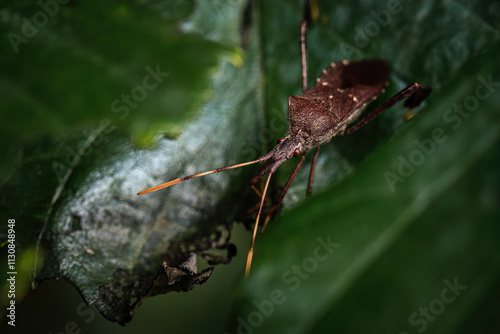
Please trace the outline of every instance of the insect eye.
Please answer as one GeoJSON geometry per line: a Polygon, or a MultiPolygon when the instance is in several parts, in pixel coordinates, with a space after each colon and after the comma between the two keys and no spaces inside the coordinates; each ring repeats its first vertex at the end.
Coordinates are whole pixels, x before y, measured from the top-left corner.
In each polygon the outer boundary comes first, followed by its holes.
{"type": "Polygon", "coordinates": [[[297,157],[299,156],[301,152],[300,153],[300,149],[296,148],[294,151],[294,156],[297,157]]]}
{"type": "Polygon", "coordinates": [[[285,138],[281,137],[277,140],[277,144],[279,144],[283,142],[285,138]]]}

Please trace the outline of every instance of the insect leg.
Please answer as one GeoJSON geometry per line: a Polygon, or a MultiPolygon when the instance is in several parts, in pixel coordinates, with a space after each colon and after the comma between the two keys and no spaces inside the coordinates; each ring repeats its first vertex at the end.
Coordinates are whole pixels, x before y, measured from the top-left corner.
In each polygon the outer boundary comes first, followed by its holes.
{"type": "Polygon", "coordinates": [[[314,154],[312,162],[309,176],[308,185],[306,193],[306,196],[310,196],[312,192],[314,177],[315,168],[319,151],[320,146],[317,146],[314,154]]]}
{"type": "Polygon", "coordinates": [[[266,214],[266,218],[263,225],[261,232],[266,228],[267,224],[269,221],[273,212],[278,209],[284,197],[291,185],[305,159],[305,155],[304,153],[290,176],[285,185],[279,196],[277,201],[266,214]]]}
{"type": "Polygon", "coordinates": [[[398,102],[410,96],[418,91],[421,87],[420,83],[413,83],[408,86],[399,92],[377,109],[367,116],[362,119],[356,124],[346,130],[345,134],[349,134],[357,130],[364,125],[372,120],[386,110],[391,107],[398,102]]]}
{"type": "MultiPolygon", "coordinates": [[[[306,18],[306,14],[304,13],[303,19],[300,25],[300,55],[301,59],[302,81],[302,87],[304,93],[307,89],[307,61],[306,40],[307,28],[308,22],[306,18]]],[[[306,3],[306,9],[307,7],[307,1],[306,3]]]]}
{"type": "Polygon", "coordinates": [[[433,88],[427,87],[422,87],[419,89],[409,97],[405,100],[404,107],[408,108],[407,112],[405,115],[405,121],[407,121],[416,116],[412,114],[412,110],[421,104],[425,99],[431,92],[433,88]]]}

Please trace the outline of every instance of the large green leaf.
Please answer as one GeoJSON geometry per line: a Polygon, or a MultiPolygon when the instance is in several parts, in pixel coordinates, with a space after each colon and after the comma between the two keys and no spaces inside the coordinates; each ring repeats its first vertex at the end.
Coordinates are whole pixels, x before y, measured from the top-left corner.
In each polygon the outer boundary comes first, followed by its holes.
{"type": "MultiPolygon", "coordinates": [[[[308,170],[308,159],[285,200],[283,214],[258,237],[250,279],[242,281],[246,242],[230,269],[217,267],[208,283],[190,293],[151,299],[142,305],[128,330],[220,331],[229,313],[228,332],[417,332],[424,327],[420,308],[434,309],[436,318],[426,322],[426,333],[495,331],[495,313],[491,311],[498,297],[498,257],[493,247],[498,231],[498,152],[492,149],[499,142],[498,87],[479,88],[484,80],[498,82],[498,11],[495,5],[474,1],[393,2],[365,1],[319,1],[319,15],[308,35],[309,81],[311,85],[324,66],[342,59],[382,58],[393,68],[388,91],[378,99],[383,101],[410,82],[419,81],[435,89],[416,119],[404,125],[402,106],[395,107],[353,135],[337,138],[321,148],[313,196],[302,202],[308,170]],[[443,289],[454,284],[468,286],[440,311],[443,289]],[[477,94],[478,107],[468,104],[472,114],[451,119],[458,104],[474,103],[477,94]],[[230,307],[234,272],[241,281],[237,302],[230,307]],[[401,169],[401,159],[413,161],[413,171],[401,169]],[[330,243],[331,254],[319,246],[330,243]]],[[[3,99],[2,113],[13,118],[10,136],[20,130],[19,143],[40,133],[48,135],[25,145],[16,172],[2,188],[2,207],[8,216],[19,220],[18,246],[31,255],[41,228],[47,266],[42,276],[68,276],[89,302],[99,296],[94,287],[109,284],[117,267],[142,275],[114,281],[117,292],[155,275],[161,254],[177,239],[185,246],[206,242],[204,232],[233,219],[238,208],[256,204],[256,197],[244,197],[249,170],[197,179],[145,198],[136,197],[134,192],[171,178],[254,158],[286,131],[287,96],[301,93],[298,41],[298,27],[302,14],[302,1],[291,1],[255,1],[252,25],[241,28],[243,3],[238,1],[196,2],[135,2],[129,5],[99,5],[74,3],[46,27],[61,21],[61,27],[42,30],[14,55],[1,54],[17,72],[4,62],[3,94],[14,99],[3,99]],[[113,100],[131,91],[156,64],[170,73],[163,83],[121,122],[110,106],[113,100]],[[144,138],[145,129],[181,134],[176,140],[162,139],[150,150],[139,150],[127,137],[144,138]],[[77,47],[67,54],[73,62],[54,56],[63,40],[77,47]],[[6,113],[23,106],[38,113],[19,122],[20,113],[6,113]],[[244,65],[238,69],[238,44],[250,41],[244,52],[244,65]],[[63,116],[45,117],[48,108],[74,111],[63,116]],[[80,75],[73,89],[66,78],[69,73],[80,75]],[[84,124],[90,126],[75,133],[59,135],[84,124]],[[33,54],[23,53],[23,47],[34,48],[33,54]],[[55,73],[44,87],[46,73],[55,73]],[[186,123],[196,109],[199,116],[186,123]],[[100,14],[99,22],[88,12],[100,14]],[[31,64],[33,58],[47,61],[31,64]]],[[[19,325],[28,328],[27,317],[49,331],[60,332],[72,321],[94,333],[112,331],[116,326],[99,317],[83,318],[78,300],[69,306],[53,299],[63,288],[59,285],[42,301],[48,308],[18,308],[19,325]],[[62,316],[52,324],[45,323],[56,313],[62,316]]],[[[278,191],[293,167],[293,162],[283,165],[273,180],[272,191],[278,191]]],[[[43,292],[43,285],[27,297],[25,304],[40,305],[33,296],[43,292]]],[[[109,317],[114,314],[101,299],[94,304],[109,317]]],[[[2,22],[15,22],[13,14],[18,9],[9,9],[2,22]]],[[[14,31],[15,25],[4,24],[3,33],[14,31]]]]}
{"type": "MultiPolygon", "coordinates": [[[[18,256],[35,253],[34,269],[19,271],[19,277],[33,276],[34,285],[48,278],[65,278],[74,284],[87,303],[92,305],[108,319],[123,324],[130,320],[130,313],[143,297],[167,291],[186,291],[205,281],[211,270],[204,271],[198,276],[194,255],[202,255],[216,262],[226,259],[204,252],[214,248],[227,248],[230,235],[229,211],[233,217],[239,208],[233,199],[238,187],[228,188],[228,175],[188,183],[173,190],[140,197],[136,195],[138,191],[168,178],[188,173],[194,168],[206,169],[239,158],[241,150],[255,152],[253,134],[257,131],[258,115],[262,111],[259,84],[257,42],[246,46],[250,51],[243,64],[239,48],[239,32],[242,21],[243,1],[229,4],[219,3],[225,15],[214,19],[207,30],[200,18],[212,12],[212,5],[200,3],[171,25],[174,40],[148,41],[156,47],[142,50],[146,55],[124,55],[124,71],[132,69],[131,63],[147,63],[150,58],[165,58],[159,69],[172,67],[172,80],[163,92],[182,102],[181,106],[168,99],[160,103],[151,96],[135,107],[142,120],[123,117],[130,125],[121,127],[110,119],[108,102],[91,108],[84,104],[73,104],[71,112],[41,120],[30,117],[23,110],[10,115],[6,106],[2,110],[10,123],[22,128],[18,117],[22,117],[41,134],[37,140],[29,140],[27,132],[20,132],[18,140],[22,143],[17,168],[8,181],[2,184],[2,217],[16,220],[16,248],[18,256]],[[187,128],[175,140],[162,138],[148,149],[137,147],[131,138],[140,135],[134,129],[140,122],[166,131],[176,124],[182,124],[187,128]],[[170,282],[149,289],[163,261],[167,262],[170,282]],[[162,109],[168,109],[161,119],[168,127],[155,124],[155,111],[160,117],[162,109]],[[189,123],[185,120],[195,105],[198,117],[189,123]],[[43,127],[50,122],[60,123],[61,129],[43,127]],[[224,134],[233,140],[212,133],[224,134]],[[87,121],[91,126],[81,128],[87,121]],[[227,210],[229,203],[235,210],[227,210]],[[169,114],[174,109],[179,115],[169,114]]],[[[52,60],[50,71],[55,86],[41,84],[42,77],[31,76],[24,72],[27,60],[17,59],[12,68],[23,73],[15,79],[26,88],[26,93],[47,98],[65,84],[67,72],[78,71],[94,58],[85,56],[68,63],[52,60]],[[31,81],[38,82],[46,91],[29,86],[31,81]]],[[[129,21],[143,20],[154,35],[168,28],[162,11],[151,5],[104,5],[101,12],[114,14],[102,20],[102,30],[110,31],[121,25],[113,20],[115,14],[125,15],[129,21]],[[129,13],[136,6],[147,12],[129,13]],[[151,21],[144,16],[153,14],[159,17],[151,21]]],[[[61,7],[58,18],[68,14],[67,20],[73,22],[86,21],[85,27],[93,31],[99,26],[84,20],[84,15],[93,8],[76,4],[65,12],[61,7]]],[[[94,75],[103,75],[109,81],[118,62],[115,58],[102,65],[108,73],[82,71],[82,85],[93,90],[94,75]]],[[[81,41],[88,50],[98,43],[101,56],[117,51],[104,45],[106,40],[114,38],[112,33],[103,33],[92,40],[81,41]]],[[[32,54],[43,59],[45,48],[57,48],[62,33],[53,40],[45,40],[39,45],[30,40],[32,54]]],[[[125,30],[117,39],[131,38],[136,43],[145,43],[147,38],[130,37],[131,30],[125,30]]],[[[150,85],[158,67],[154,65],[145,69],[150,85]]],[[[39,105],[28,101],[29,112],[37,113],[39,105]]],[[[78,92],[76,88],[69,93],[89,97],[89,92],[78,92]]],[[[112,84],[114,90],[123,83],[123,77],[112,84]]],[[[144,28],[139,24],[136,29],[129,25],[136,35],[144,28]]],[[[20,104],[14,99],[4,99],[5,103],[20,104]]],[[[93,34],[77,30],[87,39],[93,34]]],[[[62,101],[46,103],[55,108],[62,101]]],[[[37,64],[42,72],[47,70],[42,63],[37,64]]],[[[157,284],[165,276],[160,272],[157,284]]],[[[157,79],[168,81],[162,75],[157,79]]],[[[8,237],[2,234],[2,241],[8,237]]]]}
{"type": "MultiPolygon", "coordinates": [[[[12,169],[11,162],[24,141],[46,134],[60,134],[101,123],[127,130],[139,142],[144,142],[159,130],[173,135],[178,134],[183,123],[206,96],[209,83],[208,76],[217,65],[217,60],[223,53],[229,59],[239,59],[237,51],[237,16],[228,11],[228,19],[214,21],[208,37],[194,32],[197,22],[182,30],[180,23],[191,15],[200,16],[212,10],[206,6],[194,6],[193,1],[129,1],[125,3],[117,1],[103,3],[66,1],[65,5],[54,1],[38,2],[13,2],[2,9],[0,56],[1,71],[0,94],[2,117],[1,148],[3,152],[0,176],[2,180],[12,169]],[[228,33],[228,26],[234,28],[228,33]]],[[[237,5],[230,7],[233,11],[239,10],[237,5]]]]}
{"type": "MultiPolygon", "coordinates": [[[[500,271],[500,258],[494,247],[500,231],[498,204],[498,145],[500,138],[500,118],[497,111],[500,98],[499,68],[496,56],[500,50],[498,30],[488,24],[487,8],[479,4],[471,9],[454,2],[400,2],[396,14],[389,15],[390,3],[362,1],[353,6],[336,2],[325,23],[319,22],[311,35],[309,52],[311,63],[325,63],[328,57],[338,59],[345,50],[355,50],[354,57],[382,57],[394,66],[393,82],[418,80],[435,88],[427,105],[420,114],[388,143],[384,144],[358,168],[352,177],[306,201],[283,215],[261,236],[256,245],[254,272],[244,285],[245,298],[241,301],[229,328],[242,332],[278,330],[289,333],[318,332],[359,333],[419,332],[452,333],[463,327],[472,328],[483,320],[474,310],[484,297],[494,290],[500,271]],[[361,48],[360,31],[373,32],[366,47],[361,48]],[[450,285],[459,288],[452,294],[441,292],[450,285]],[[329,44],[342,46],[329,52],[329,44]]],[[[333,140],[353,163],[358,154],[347,150],[362,151],[386,136],[376,135],[373,124],[348,138],[340,138],[333,140]]],[[[493,319],[487,317],[480,327],[491,332],[493,319]]],[[[271,13],[282,10],[274,5],[264,6],[263,13],[271,13]]],[[[378,123],[387,131],[394,127],[383,117],[378,123]]],[[[265,43],[270,61],[274,43],[265,43]]],[[[328,170],[341,163],[328,158],[328,170]]],[[[272,105],[275,95],[273,91],[269,99],[272,105]]]]}

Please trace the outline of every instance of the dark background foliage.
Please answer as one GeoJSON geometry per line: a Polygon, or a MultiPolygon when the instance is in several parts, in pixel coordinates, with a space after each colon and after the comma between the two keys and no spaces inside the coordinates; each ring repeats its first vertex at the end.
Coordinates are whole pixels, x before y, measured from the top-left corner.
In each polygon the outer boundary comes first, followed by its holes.
{"type": "MultiPolygon", "coordinates": [[[[96,287],[118,266],[144,272],[155,271],[160,255],[175,238],[202,234],[220,224],[231,222],[246,203],[247,183],[255,167],[194,180],[148,197],[135,197],[136,191],[178,176],[255,158],[286,132],[287,96],[301,94],[298,35],[302,1],[255,1],[251,15],[244,19],[245,2],[227,0],[211,2],[164,1],[90,2],[72,1],[62,6],[35,32],[14,48],[8,33],[23,36],[23,17],[33,20],[39,11],[48,12],[37,3],[14,2],[1,11],[1,49],[2,181],[2,241],[6,219],[16,218],[18,330],[60,332],[76,330],[99,332],[148,330],[230,332],[234,331],[416,333],[492,333],[500,331],[494,307],[498,298],[500,263],[495,247],[499,236],[499,203],[498,146],[500,133],[498,45],[500,6],[482,1],[319,1],[319,14],[308,36],[309,84],[332,61],[380,58],[392,65],[391,84],[379,104],[410,82],[418,81],[435,89],[415,119],[405,124],[403,106],[395,107],[353,135],[337,138],[320,150],[314,195],[303,201],[309,158],[286,198],[281,216],[258,238],[251,278],[243,281],[243,269],[249,236],[241,225],[234,225],[233,238],[240,252],[229,266],[217,266],[210,281],[188,293],[173,293],[146,300],[125,329],[106,320],[92,307],[86,307],[77,291],[89,302],[96,287]],[[169,73],[135,105],[121,101],[123,95],[141,92],[149,67],[169,73]],[[45,259],[45,276],[66,276],[66,280],[43,282],[37,289],[26,294],[37,253],[39,269],[45,259]],[[331,253],[318,253],[317,248],[329,239],[335,246],[331,253]],[[66,228],[89,231],[72,240],[66,228]],[[453,296],[449,284],[462,286],[453,296]],[[43,228],[40,246],[36,242],[43,228]]],[[[282,165],[273,185],[273,193],[284,183],[294,163],[282,165]]],[[[2,328],[8,327],[2,312],[2,328]]]]}

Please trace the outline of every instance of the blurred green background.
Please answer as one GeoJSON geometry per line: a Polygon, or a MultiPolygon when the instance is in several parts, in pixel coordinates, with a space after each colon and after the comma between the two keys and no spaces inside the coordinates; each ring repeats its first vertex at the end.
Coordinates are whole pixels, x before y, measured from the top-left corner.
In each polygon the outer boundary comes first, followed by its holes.
{"type": "MultiPolygon", "coordinates": [[[[62,250],[78,241],[96,251],[114,248],[87,237],[68,241],[62,226],[100,222],[93,230],[101,234],[109,233],[107,223],[121,232],[133,216],[141,234],[126,235],[121,241],[135,247],[134,240],[144,243],[133,260],[137,266],[156,265],[155,259],[166,247],[171,233],[160,224],[162,208],[168,208],[169,224],[196,231],[239,218],[238,209],[247,207],[248,182],[255,167],[193,181],[151,198],[137,199],[134,193],[162,180],[251,159],[271,148],[277,138],[286,134],[287,97],[301,93],[298,29],[302,13],[302,1],[158,1],[38,3],[14,2],[3,6],[0,13],[1,51],[0,111],[2,116],[1,198],[2,220],[1,240],[6,240],[5,221],[15,217],[17,256],[19,266],[16,329],[20,332],[134,332],[140,331],[215,332],[466,333],[500,333],[496,304],[499,296],[500,258],[496,249],[500,235],[499,214],[500,67],[498,63],[500,5],[484,1],[318,1],[315,20],[308,36],[309,86],[331,61],[381,58],[391,64],[390,86],[377,105],[414,80],[435,89],[414,119],[405,124],[403,106],[397,106],[351,136],[336,138],[321,148],[313,197],[303,200],[310,156],[287,196],[281,214],[257,240],[251,276],[243,280],[243,269],[250,236],[240,223],[234,226],[232,241],[238,245],[238,256],[228,265],[218,265],[208,282],[187,293],[173,293],[148,299],[124,328],[103,318],[94,308],[85,306],[75,287],[82,290],[62,250]],[[40,230],[45,229],[43,257],[50,264],[49,273],[70,275],[72,284],[64,279],[44,281],[36,290],[27,292],[40,230]],[[74,216],[91,201],[112,207],[110,214],[75,223],[74,216]],[[143,78],[154,70],[162,72],[154,89],[143,78]]],[[[283,165],[274,179],[271,192],[277,193],[293,168],[293,162],[283,165]]],[[[131,255],[115,247],[116,254],[98,257],[96,261],[129,259],[131,255]]],[[[2,289],[2,332],[12,330],[3,314],[7,285],[2,289]]]]}

